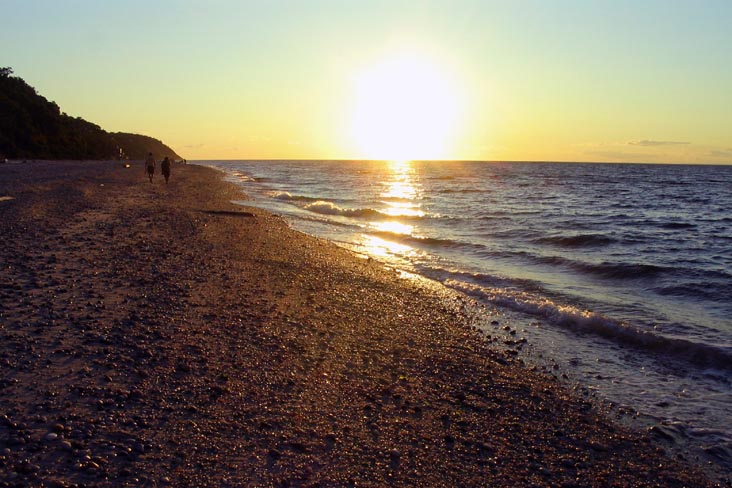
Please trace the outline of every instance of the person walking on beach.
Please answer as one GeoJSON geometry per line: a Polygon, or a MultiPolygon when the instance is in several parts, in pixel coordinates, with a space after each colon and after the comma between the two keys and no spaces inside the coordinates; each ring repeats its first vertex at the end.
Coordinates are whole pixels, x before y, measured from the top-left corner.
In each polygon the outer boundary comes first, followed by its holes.
{"type": "Polygon", "coordinates": [[[150,183],[152,183],[153,177],[155,170],[155,166],[156,164],[155,159],[152,152],[150,152],[147,157],[145,162],[146,166],[146,170],[149,178],[150,183]]]}
{"type": "Polygon", "coordinates": [[[171,163],[170,158],[166,156],[161,163],[161,171],[165,179],[166,184],[167,184],[170,176],[171,170],[171,163]]]}

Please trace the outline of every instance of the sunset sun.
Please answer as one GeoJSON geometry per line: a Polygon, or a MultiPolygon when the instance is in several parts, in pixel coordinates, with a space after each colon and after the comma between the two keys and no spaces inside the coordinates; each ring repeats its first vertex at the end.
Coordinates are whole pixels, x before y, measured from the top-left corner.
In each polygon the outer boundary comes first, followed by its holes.
{"type": "Polygon", "coordinates": [[[442,159],[450,157],[460,119],[461,105],[459,91],[448,72],[430,59],[411,53],[400,53],[384,59],[357,74],[354,85],[354,107],[352,115],[352,137],[356,150],[365,158],[398,160],[413,159],[442,159]]]}

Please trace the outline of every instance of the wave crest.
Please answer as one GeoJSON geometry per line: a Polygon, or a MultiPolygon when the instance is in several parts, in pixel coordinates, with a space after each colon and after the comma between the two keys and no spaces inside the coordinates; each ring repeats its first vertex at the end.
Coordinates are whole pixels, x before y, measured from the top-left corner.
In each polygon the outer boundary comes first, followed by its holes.
{"type": "Polygon", "coordinates": [[[579,332],[593,334],[609,340],[652,353],[661,354],[685,361],[704,368],[709,367],[732,370],[732,353],[713,346],[682,339],[670,338],[636,328],[598,313],[558,304],[547,298],[543,298],[524,292],[498,288],[487,288],[479,285],[448,279],[443,284],[464,293],[499,306],[538,317],[554,325],[579,332]]]}
{"type": "Polygon", "coordinates": [[[291,193],[284,191],[276,191],[270,193],[270,196],[275,199],[285,201],[316,201],[317,199],[309,197],[297,195],[292,195],[291,193]]]}
{"type": "Polygon", "coordinates": [[[325,215],[333,215],[357,218],[386,218],[390,216],[372,208],[359,208],[355,209],[343,208],[331,202],[319,200],[302,207],[306,210],[325,215]]]}

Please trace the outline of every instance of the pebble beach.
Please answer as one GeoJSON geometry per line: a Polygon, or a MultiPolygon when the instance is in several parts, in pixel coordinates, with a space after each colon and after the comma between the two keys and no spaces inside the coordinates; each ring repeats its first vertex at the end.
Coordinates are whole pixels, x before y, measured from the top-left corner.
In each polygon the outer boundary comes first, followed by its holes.
{"type": "MultiPolygon", "coordinates": [[[[327,241],[291,230],[276,214],[231,203],[246,198],[217,171],[203,166],[174,165],[169,185],[159,174],[149,184],[141,163],[56,161],[0,165],[0,468],[0,486],[308,486],[677,487],[718,486],[684,458],[655,444],[646,432],[633,431],[612,421],[596,405],[571,393],[555,376],[533,368],[507,349],[496,346],[469,324],[470,299],[423,279],[414,279],[374,259],[364,259],[327,241]]],[[[504,326],[496,311],[496,327],[504,326]]]]}

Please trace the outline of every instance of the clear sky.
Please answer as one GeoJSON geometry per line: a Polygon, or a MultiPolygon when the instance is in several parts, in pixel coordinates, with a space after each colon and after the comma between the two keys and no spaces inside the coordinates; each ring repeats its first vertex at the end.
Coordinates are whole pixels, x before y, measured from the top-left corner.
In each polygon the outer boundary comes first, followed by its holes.
{"type": "Polygon", "coordinates": [[[142,133],[161,139],[187,159],[355,159],[364,158],[732,163],[732,0],[501,0],[382,1],[378,0],[0,0],[0,66],[8,66],[66,113],[95,122],[107,130],[142,133]]]}

